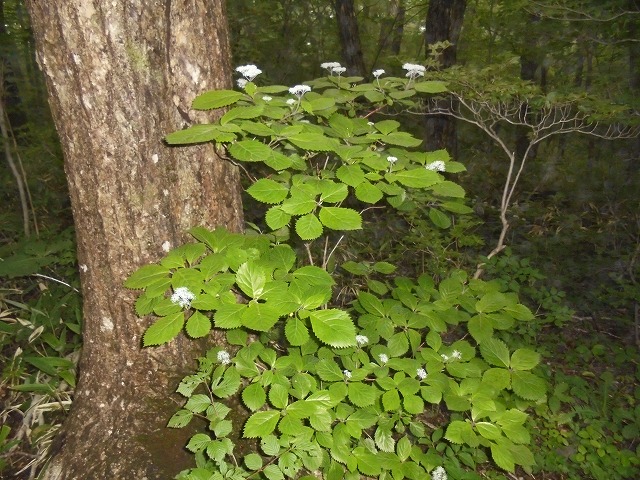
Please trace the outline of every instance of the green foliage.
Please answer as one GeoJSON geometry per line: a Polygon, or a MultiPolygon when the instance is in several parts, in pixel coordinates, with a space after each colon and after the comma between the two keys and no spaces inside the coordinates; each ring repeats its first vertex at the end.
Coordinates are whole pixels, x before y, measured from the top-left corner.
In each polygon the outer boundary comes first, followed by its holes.
{"type": "MultiPolygon", "coordinates": [[[[158,317],[143,337],[145,347],[169,342],[183,331],[195,339],[213,330],[225,333],[228,347],[214,347],[200,361],[199,371],[184,378],[177,391],[188,400],[169,421],[169,427],[183,428],[195,417],[204,417],[209,433],[195,433],[186,448],[196,455],[197,468],[183,473],[177,478],[308,478],[303,475],[321,471],[324,478],[424,478],[438,466],[461,469],[460,460],[442,457],[441,444],[460,455],[462,463],[472,469],[490,457],[497,466],[512,473],[518,465],[528,469],[534,464],[524,410],[546,399],[546,383],[534,372],[541,356],[528,348],[511,349],[494,334],[533,320],[532,312],[499,283],[469,278],[463,270],[453,270],[437,284],[428,274],[414,280],[398,275],[354,290],[352,307],[342,308],[332,300],[336,276],[330,260],[345,235],[366,225],[370,206],[408,213],[429,209],[429,230],[450,229],[453,215],[467,215],[463,189],[445,176],[465,169],[445,153],[413,150],[422,142],[402,129],[396,120],[375,120],[374,111],[415,106],[415,92],[442,92],[443,83],[390,77],[363,84],[361,78],[326,77],[289,89],[290,95],[275,96],[287,87],[264,88],[246,82],[243,93],[228,91],[206,93],[194,100],[194,108],[230,107],[218,123],[198,129],[198,137],[193,136],[194,127],[169,135],[168,141],[176,144],[214,140],[233,161],[264,164],[265,177],[253,180],[246,193],[264,206],[263,234],[234,234],[220,228],[210,231],[196,226],[190,231],[196,241],[173,250],[158,264],[141,267],[124,285],[142,291],[136,303],[137,314],[158,317]],[[260,448],[244,455],[242,463],[233,461],[238,443],[229,436],[241,429],[244,440],[258,439],[260,448]],[[239,398],[250,413],[245,420],[230,417],[229,398],[239,398]],[[305,266],[292,246],[301,241],[310,263],[305,266]],[[325,236],[320,261],[314,259],[313,241],[325,236]],[[438,434],[426,430],[423,420],[433,416],[438,434]]],[[[389,261],[361,262],[344,262],[343,270],[355,275],[391,275],[397,267],[389,261]]]]}

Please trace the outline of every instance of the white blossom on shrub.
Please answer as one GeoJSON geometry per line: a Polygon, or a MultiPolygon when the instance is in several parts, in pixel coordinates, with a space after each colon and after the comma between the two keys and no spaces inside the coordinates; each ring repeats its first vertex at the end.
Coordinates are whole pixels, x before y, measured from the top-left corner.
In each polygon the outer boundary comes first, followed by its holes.
{"type": "Polygon", "coordinates": [[[224,350],[222,350],[217,353],[217,359],[220,364],[225,365],[230,364],[231,360],[229,353],[224,350]]]}
{"type": "Polygon", "coordinates": [[[407,70],[406,76],[410,78],[410,79],[414,79],[425,75],[426,69],[423,65],[419,65],[415,64],[405,63],[402,68],[407,70]]]}
{"type": "Polygon", "coordinates": [[[429,170],[434,171],[443,172],[446,170],[446,166],[444,162],[440,160],[437,160],[425,166],[426,169],[429,170]]]}
{"type": "Polygon", "coordinates": [[[434,480],[447,480],[447,474],[445,470],[442,466],[437,466],[431,473],[431,479],[434,480]]]}
{"type": "Polygon", "coordinates": [[[293,87],[289,88],[289,92],[299,97],[300,98],[306,93],[310,91],[311,91],[311,87],[307,85],[296,85],[293,87]]]}
{"type": "Polygon", "coordinates": [[[184,309],[190,307],[191,301],[195,299],[195,294],[190,291],[187,287],[177,287],[170,298],[172,303],[177,304],[184,309]]]}
{"type": "Polygon", "coordinates": [[[253,64],[249,64],[247,65],[236,67],[236,71],[242,74],[247,81],[252,81],[257,76],[263,72],[253,64]]]}

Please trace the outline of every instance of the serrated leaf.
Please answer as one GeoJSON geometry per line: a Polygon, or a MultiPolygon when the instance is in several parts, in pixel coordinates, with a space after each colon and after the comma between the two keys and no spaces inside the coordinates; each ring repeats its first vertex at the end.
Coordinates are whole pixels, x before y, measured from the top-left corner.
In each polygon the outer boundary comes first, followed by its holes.
{"type": "Polygon", "coordinates": [[[408,437],[405,435],[397,442],[396,447],[396,453],[400,461],[404,462],[408,459],[411,452],[412,445],[408,437]]]}
{"type": "Polygon", "coordinates": [[[255,411],[261,408],[265,404],[266,400],[266,394],[263,386],[258,383],[253,383],[245,388],[242,392],[242,399],[244,403],[251,411],[255,411]]]}
{"type": "Polygon", "coordinates": [[[358,212],[350,208],[334,207],[324,207],[320,209],[319,218],[323,225],[334,230],[358,230],[362,228],[362,217],[358,212]]]}
{"type": "Polygon", "coordinates": [[[429,187],[441,181],[441,179],[436,172],[422,168],[415,168],[417,169],[405,170],[392,173],[388,173],[384,176],[390,183],[397,182],[408,187],[417,188],[424,188],[429,187]]]}
{"type": "Polygon", "coordinates": [[[468,327],[469,332],[476,341],[479,344],[491,338],[493,334],[493,328],[491,320],[488,316],[483,314],[479,314],[472,317],[468,322],[467,329],[468,327]]]}
{"type": "Polygon", "coordinates": [[[249,139],[239,141],[232,144],[228,147],[229,153],[236,159],[241,161],[256,162],[264,161],[266,158],[270,157],[272,151],[270,147],[261,142],[256,140],[249,139]]]}
{"type": "Polygon", "coordinates": [[[258,180],[246,190],[253,198],[261,202],[269,204],[274,204],[282,202],[287,196],[289,192],[288,188],[282,184],[273,180],[267,178],[263,178],[258,180]]]}
{"type": "Polygon", "coordinates": [[[348,397],[351,402],[358,407],[366,407],[371,405],[375,402],[377,391],[375,387],[358,382],[352,382],[348,384],[348,397]]]}
{"type": "Polygon", "coordinates": [[[502,436],[502,432],[501,428],[489,422],[476,422],[475,426],[479,434],[484,438],[491,440],[496,440],[502,436]]]}
{"type": "Polygon", "coordinates": [[[442,229],[448,229],[451,225],[451,220],[449,216],[438,209],[434,208],[430,208],[428,215],[433,224],[442,229]]]}
{"type": "Polygon", "coordinates": [[[124,283],[124,286],[131,289],[141,289],[160,279],[163,279],[169,275],[169,268],[161,265],[145,265],[132,274],[124,283]]]}
{"type": "Polygon", "coordinates": [[[264,476],[269,480],[284,480],[284,474],[280,468],[276,465],[271,464],[266,467],[263,471],[264,476]]]}
{"type": "Polygon", "coordinates": [[[465,192],[463,188],[459,185],[453,182],[449,181],[444,181],[437,184],[432,187],[432,193],[439,196],[457,198],[465,198],[465,192]]]}
{"type": "Polygon", "coordinates": [[[265,220],[270,229],[274,230],[278,230],[288,224],[291,219],[291,215],[283,211],[279,206],[275,206],[268,210],[265,216],[265,220]]]}
{"type": "Polygon", "coordinates": [[[394,452],[395,448],[395,441],[392,434],[390,430],[378,426],[375,432],[374,436],[374,440],[376,445],[381,451],[386,452],[394,452]]]}
{"type": "Polygon", "coordinates": [[[489,364],[501,367],[508,368],[510,363],[509,350],[504,342],[495,338],[489,338],[480,345],[480,349],[482,356],[489,364]]]}
{"type": "Polygon", "coordinates": [[[245,456],[244,459],[245,466],[250,470],[256,471],[261,469],[263,465],[262,458],[260,455],[253,453],[245,456]]]}
{"type": "Polygon", "coordinates": [[[356,198],[363,202],[373,204],[377,203],[378,201],[382,199],[384,195],[382,191],[376,186],[367,181],[362,181],[356,186],[355,191],[356,198]]]}
{"type": "Polygon", "coordinates": [[[261,115],[264,109],[264,105],[257,105],[253,106],[239,106],[228,110],[220,119],[220,124],[224,125],[235,119],[250,119],[255,118],[261,115]]]}
{"type": "Polygon", "coordinates": [[[292,317],[287,320],[285,327],[285,335],[289,343],[293,346],[300,346],[305,344],[309,339],[309,333],[307,328],[302,321],[295,317],[292,317]]]}
{"type": "Polygon", "coordinates": [[[167,424],[167,427],[172,428],[182,428],[188,424],[193,417],[193,413],[191,411],[184,409],[180,409],[170,418],[167,424]]]}
{"type": "Polygon", "coordinates": [[[221,130],[219,126],[211,124],[200,124],[191,126],[185,129],[173,132],[165,136],[165,141],[170,145],[183,145],[194,144],[213,141],[220,143],[228,143],[236,140],[236,135],[230,132],[221,130]]]}
{"type": "Polygon", "coordinates": [[[160,318],[146,330],[143,339],[143,346],[161,345],[167,343],[175,338],[181,331],[184,325],[184,313],[181,311],[160,318]]]}
{"type": "Polygon", "coordinates": [[[528,371],[514,371],[512,374],[512,390],[519,396],[527,400],[538,401],[543,400],[546,395],[546,384],[543,379],[535,375],[528,371]]]}
{"type": "Polygon", "coordinates": [[[353,187],[357,187],[360,184],[365,181],[365,177],[364,173],[362,169],[359,165],[344,165],[339,167],[336,173],[337,178],[341,180],[345,184],[353,187]]]}
{"type": "Polygon", "coordinates": [[[491,443],[491,451],[492,457],[495,463],[501,468],[509,472],[513,472],[515,469],[515,464],[513,455],[507,445],[503,444],[499,444],[491,443]]]}
{"type": "Polygon", "coordinates": [[[243,437],[246,438],[252,438],[265,437],[273,432],[277,424],[280,417],[279,411],[271,410],[266,411],[262,411],[252,414],[247,421],[244,428],[243,437]]]}
{"type": "Polygon", "coordinates": [[[335,149],[338,144],[335,139],[316,133],[302,133],[290,136],[286,139],[296,146],[304,150],[313,151],[331,151],[335,149]]]}
{"type": "Polygon", "coordinates": [[[346,199],[348,195],[348,188],[346,184],[326,181],[320,184],[320,202],[339,203],[346,199]]]}
{"type": "Polygon", "coordinates": [[[410,134],[406,132],[393,132],[387,135],[382,135],[380,139],[384,142],[388,144],[400,146],[405,147],[415,147],[419,146],[422,142],[422,140],[414,137],[410,134]]]}
{"type": "Polygon", "coordinates": [[[520,304],[516,304],[514,305],[509,305],[505,306],[504,311],[508,313],[516,319],[523,321],[529,321],[535,318],[533,314],[529,308],[524,305],[520,304]]]}
{"type": "Polygon", "coordinates": [[[356,333],[354,325],[351,319],[347,313],[341,310],[335,309],[328,309],[310,312],[310,320],[312,329],[317,338],[322,342],[337,348],[344,348],[356,345],[355,337],[356,333]]]}
{"type": "Polygon", "coordinates": [[[314,197],[301,192],[299,193],[292,193],[291,197],[284,200],[280,207],[283,211],[291,215],[304,215],[313,211],[316,206],[316,201],[314,197]]]}
{"type": "Polygon", "coordinates": [[[211,399],[207,395],[201,394],[197,394],[190,397],[184,407],[186,409],[194,413],[201,413],[205,411],[211,404],[211,399]]]}
{"type": "Polygon", "coordinates": [[[186,446],[188,450],[194,453],[204,450],[211,441],[211,438],[207,435],[202,433],[198,433],[193,435],[186,446]]]}
{"type": "Polygon", "coordinates": [[[379,456],[371,453],[363,447],[356,447],[352,454],[357,461],[357,468],[363,475],[377,477],[381,472],[383,459],[379,456]]]}
{"type": "Polygon", "coordinates": [[[213,90],[203,93],[195,98],[192,104],[192,108],[199,110],[206,110],[219,108],[227,106],[237,102],[239,100],[244,97],[243,93],[231,90],[213,90]]]}
{"type": "Polygon", "coordinates": [[[400,127],[400,122],[393,120],[383,120],[375,123],[375,127],[381,134],[386,135],[396,130],[400,127]]]}
{"type": "Polygon", "coordinates": [[[327,359],[322,359],[316,363],[315,368],[317,374],[321,380],[330,382],[341,381],[344,377],[343,373],[335,361],[327,359]]]}
{"type": "Polygon", "coordinates": [[[278,439],[275,435],[268,435],[261,438],[260,444],[260,448],[261,448],[265,455],[271,456],[275,456],[279,453],[280,449],[280,445],[278,439]]]}
{"type": "Polygon", "coordinates": [[[385,411],[390,412],[394,412],[398,410],[401,406],[400,397],[397,389],[391,389],[384,393],[382,397],[382,401],[383,405],[385,411]]]}
{"type": "Polygon", "coordinates": [[[296,232],[301,239],[306,241],[315,239],[321,236],[323,232],[323,227],[321,223],[313,213],[309,213],[298,218],[295,224],[295,228],[296,232]]]}
{"type": "Polygon", "coordinates": [[[294,278],[301,281],[310,286],[333,286],[335,282],[329,273],[321,268],[316,266],[309,265],[300,268],[293,272],[294,278]]]}
{"type": "Polygon", "coordinates": [[[289,398],[289,389],[287,386],[280,384],[274,384],[270,386],[268,398],[271,404],[275,407],[279,409],[283,409],[287,407],[289,398]]]}
{"type": "Polygon", "coordinates": [[[207,316],[197,311],[191,315],[187,321],[186,326],[186,331],[188,335],[192,338],[199,338],[203,337],[209,333],[211,329],[211,320],[207,316]]]}
{"type": "Polygon", "coordinates": [[[540,354],[534,351],[529,349],[522,348],[517,350],[512,354],[511,361],[511,368],[514,370],[530,370],[540,363],[540,354]]]}
{"type": "Polygon", "coordinates": [[[280,317],[280,314],[277,308],[273,307],[268,303],[263,303],[251,302],[242,314],[242,325],[252,330],[266,332],[270,330],[278,321],[280,317]]]}
{"type": "Polygon", "coordinates": [[[254,298],[259,298],[263,293],[266,283],[266,274],[260,266],[250,262],[245,262],[237,269],[236,276],[236,282],[238,286],[247,296],[254,298]]]}
{"type": "Polygon", "coordinates": [[[501,309],[510,303],[509,299],[504,293],[498,292],[493,291],[485,294],[475,305],[476,310],[480,313],[488,313],[495,312],[501,309]]]}
{"type": "Polygon", "coordinates": [[[431,94],[447,92],[448,90],[446,83],[441,81],[432,80],[428,81],[417,82],[413,84],[413,88],[418,92],[423,93],[429,93],[431,94]]]}
{"type": "Polygon", "coordinates": [[[407,413],[416,415],[422,413],[424,410],[424,404],[423,400],[419,397],[415,395],[405,395],[403,401],[403,406],[407,413]]]}

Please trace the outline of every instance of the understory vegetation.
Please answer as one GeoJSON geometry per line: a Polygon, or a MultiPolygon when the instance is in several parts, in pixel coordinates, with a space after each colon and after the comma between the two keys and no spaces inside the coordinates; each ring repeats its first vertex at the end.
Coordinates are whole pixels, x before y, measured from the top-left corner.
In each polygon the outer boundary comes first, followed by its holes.
{"type": "MultiPolygon", "coordinates": [[[[197,431],[183,447],[194,454],[194,467],[179,474],[180,479],[268,478],[387,479],[561,479],[628,480],[640,478],[640,208],[639,148],[632,92],[610,77],[628,67],[614,45],[601,46],[602,77],[595,71],[589,92],[565,88],[572,49],[554,36],[547,74],[557,88],[520,78],[518,58],[503,35],[488,36],[496,24],[493,2],[476,2],[467,15],[458,53],[468,64],[444,70],[437,68],[448,43],[433,46],[426,62],[419,29],[425,13],[418,8],[404,23],[405,43],[397,53],[384,48],[373,31],[380,18],[397,18],[374,2],[361,2],[361,33],[371,71],[364,76],[347,74],[342,65],[318,54],[338,56],[338,43],[325,23],[296,35],[275,2],[233,2],[229,9],[236,58],[249,64],[236,68],[234,89],[205,92],[194,100],[194,110],[226,109],[217,122],[159,134],[172,146],[212,141],[243,173],[246,232],[241,234],[192,226],[193,242],[170,250],[162,260],[132,273],[125,286],[140,291],[133,311],[153,320],[142,342],[147,349],[178,337],[205,338],[212,329],[225,332],[226,345],[212,345],[177,389],[185,401],[167,421],[168,428],[194,427],[197,431]],[[299,52],[298,71],[279,72],[275,58],[294,60],[274,33],[259,42],[237,35],[250,8],[289,35],[299,52]],[[456,155],[443,148],[425,152],[424,120],[434,115],[457,119],[456,155]]],[[[25,67],[4,72],[3,115],[12,127],[3,139],[8,168],[0,170],[3,208],[0,225],[0,478],[36,478],[72,401],[82,341],[82,302],[71,215],[64,183],[61,154],[47,111],[42,79],[25,67]]],[[[5,13],[14,16],[3,56],[20,66],[28,57],[28,21],[19,15],[21,2],[6,2],[5,13]]],[[[517,2],[506,2],[503,28],[513,39],[524,27],[517,2]]],[[[322,2],[310,2],[307,13],[291,9],[292,17],[328,17],[322,2]]]]}

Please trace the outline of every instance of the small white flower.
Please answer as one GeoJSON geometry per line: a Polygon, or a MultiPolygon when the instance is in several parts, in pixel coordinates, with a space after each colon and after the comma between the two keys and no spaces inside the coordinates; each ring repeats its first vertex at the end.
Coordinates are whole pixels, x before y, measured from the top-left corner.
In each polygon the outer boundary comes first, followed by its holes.
{"type": "Polygon", "coordinates": [[[272,100],[272,97],[267,95],[266,95],[262,97],[262,100],[266,102],[268,102],[272,100]]]}
{"type": "Polygon", "coordinates": [[[217,361],[223,365],[227,365],[232,361],[228,352],[224,350],[222,350],[217,353],[217,361]]]}
{"type": "Polygon", "coordinates": [[[462,359],[462,355],[460,351],[456,350],[454,350],[451,355],[451,358],[458,360],[462,359]]]}
{"type": "Polygon", "coordinates": [[[307,85],[296,85],[296,86],[289,88],[289,92],[299,97],[300,98],[306,93],[310,91],[311,91],[311,87],[307,85]]]}
{"type": "Polygon", "coordinates": [[[171,244],[168,240],[164,242],[163,242],[161,247],[164,252],[169,252],[171,248],[171,244]]]}
{"type": "Polygon", "coordinates": [[[79,266],[80,270],[85,273],[88,271],[88,266],[86,264],[82,264],[80,265],[79,266]]]}
{"type": "Polygon", "coordinates": [[[337,67],[333,67],[331,70],[331,72],[340,75],[345,72],[346,72],[346,68],[344,67],[339,66],[337,67]]]}
{"type": "Polygon", "coordinates": [[[195,299],[195,295],[186,287],[179,287],[175,289],[175,290],[170,299],[172,303],[177,304],[182,308],[190,308],[191,301],[195,299]]]}
{"type": "Polygon", "coordinates": [[[417,377],[421,380],[423,380],[427,377],[427,373],[425,369],[423,368],[419,368],[416,372],[417,377]]]}
{"type": "Polygon", "coordinates": [[[446,170],[446,166],[444,162],[440,160],[437,160],[425,166],[426,169],[429,170],[434,171],[443,172],[446,170]]]}
{"type": "Polygon", "coordinates": [[[285,102],[289,105],[293,105],[297,103],[298,102],[294,99],[289,99],[285,102]]]}
{"type": "Polygon", "coordinates": [[[368,337],[364,335],[356,335],[356,342],[359,346],[366,345],[369,341],[368,337]]]}
{"type": "Polygon", "coordinates": [[[415,64],[405,63],[402,68],[407,70],[406,76],[410,78],[410,79],[414,79],[420,76],[424,76],[426,69],[423,65],[419,65],[415,64]]]}
{"type": "Polygon", "coordinates": [[[374,77],[378,78],[385,73],[385,70],[381,69],[379,69],[372,72],[372,73],[374,77]]]}
{"type": "Polygon", "coordinates": [[[446,362],[450,359],[449,358],[446,354],[441,354],[441,357],[445,363],[446,362]]]}
{"type": "Polygon", "coordinates": [[[341,66],[342,65],[338,62],[325,62],[320,65],[322,69],[323,68],[326,69],[331,72],[334,68],[340,68],[341,66]]]}
{"type": "Polygon", "coordinates": [[[378,356],[380,363],[384,365],[385,364],[387,363],[389,359],[387,355],[385,354],[379,354],[378,356]]]}
{"type": "Polygon", "coordinates": [[[397,157],[393,156],[388,156],[387,159],[388,162],[392,164],[393,164],[398,161],[397,157]]]}
{"type": "Polygon", "coordinates": [[[352,373],[348,370],[344,370],[343,372],[345,379],[350,379],[352,377],[352,373]]]}
{"type": "Polygon", "coordinates": [[[376,124],[373,122],[367,122],[367,125],[369,126],[373,126],[376,124]]]}
{"type": "Polygon", "coordinates": [[[251,81],[257,76],[263,72],[253,64],[247,65],[236,67],[236,71],[240,73],[244,76],[247,81],[251,81]]]}
{"type": "Polygon", "coordinates": [[[419,30],[420,30],[421,33],[424,33],[426,31],[426,27],[425,26],[421,26],[419,30]]]}
{"type": "Polygon", "coordinates": [[[438,467],[434,469],[431,473],[431,479],[434,480],[447,480],[447,474],[445,470],[442,466],[438,466],[438,467]]]}
{"type": "Polygon", "coordinates": [[[237,84],[239,88],[244,89],[246,85],[248,82],[249,81],[243,78],[239,78],[241,79],[237,79],[237,84]]]}

